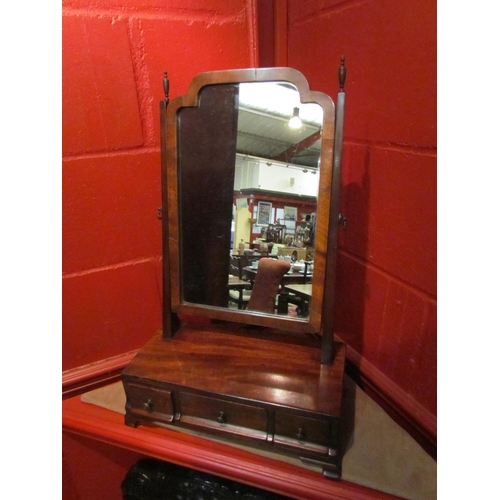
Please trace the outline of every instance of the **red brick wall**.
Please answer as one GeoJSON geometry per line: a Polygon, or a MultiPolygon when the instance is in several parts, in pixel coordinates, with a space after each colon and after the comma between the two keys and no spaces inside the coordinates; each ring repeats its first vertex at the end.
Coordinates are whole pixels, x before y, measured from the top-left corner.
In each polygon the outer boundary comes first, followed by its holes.
{"type": "Polygon", "coordinates": [[[425,409],[436,415],[436,68],[436,4],[435,0],[411,1],[378,0],[369,2],[346,2],[338,0],[288,0],[288,64],[303,72],[312,87],[336,97],[338,86],[337,70],[340,56],[345,54],[347,67],[345,131],[342,179],[341,207],[348,219],[347,231],[340,233],[335,315],[338,335],[425,409]]]}
{"type": "Polygon", "coordinates": [[[169,71],[171,97],[185,93],[192,78],[201,71],[257,66],[254,4],[251,0],[109,0],[64,0],[63,5],[63,358],[63,371],[141,347],[161,325],[161,227],[156,208],[161,205],[158,101],[163,97],[162,79],[164,70],[169,71]]]}

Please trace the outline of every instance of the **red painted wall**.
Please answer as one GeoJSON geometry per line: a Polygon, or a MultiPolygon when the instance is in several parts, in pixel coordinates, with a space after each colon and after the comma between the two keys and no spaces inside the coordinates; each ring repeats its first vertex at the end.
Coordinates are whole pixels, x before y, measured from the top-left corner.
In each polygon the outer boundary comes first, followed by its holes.
{"type": "Polygon", "coordinates": [[[63,432],[62,439],[63,448],[62,461],[62,473],[63,477],[62,490],[62,498],[66,500],[83,500],[92,499],[123,500],[121,484],[130,468],[144,457],[137,453],[79,436],[63,432]]]}
{"type": "Polygon", "coordinates": [[[341,54],[345,55],[347,68],[345,126],[341,202],[341,209],[348,217],[347,231],[340,233],[335,315],[338,335],[400,388],[424,410],[436,416],[436,182],[436,2],[432,0],[412,1],[379,0],[356,2],[337,0],[288,0],[287,21],[288,44],[287,63],[303,72],[312,87],[336,98],[338,87],[338,65],[341,54]]]}
{"type": "Polygon", "coordinates": [[[161,224],[157,217],[157,209],[161,204],[158,102],[163,98],[163,71],[167,69],[171,81],[170,97],[185,93],[192,78],[201,71],[255,66],[257,55],[254,4],[251,0],[137,0],[64,0],[62,9],[63,79],[63,371],[141,347],[161,325],[161,224]]]}
{"type": "MultiPolygon", "coordinates": [[[[341,205],[348,218],[347,232],[340,232],[336,308],[337,334],[427,410],[436,415],[436,8],[434,1],[423,2],[378,0],[351,3],[332,0],[275,0],[280,12],[288,12],[286,24],[269,22],[270,5],[258,0],[262,20],[258,61],[253,0],[94,0],[63,0],[63,371],[141,347],[161,325],[161,235],[156,213],[160,200],[158,102],[162,97],[162,73],[167,68],[171,81],[171,97],[184,93],[192,77],[200,71],[282,63],[275,53],[274,26],[287,36],[287,63],[303,72],[313,88],[336,96],[338,59],[345,53],[348,68],[346,121],[341,205]]],[[[74,436],[63,437],[63,498],[121,498],[119,486],[128,468],[141,456],[74,436]],[[106,479],[104,483],[95,475],[96,465],[106,479]]]]}
{"type": "MultiPolygon", "coordinates": [[[[272,12],[268,4],[260,13],[262,26],[258,60],[253,0],[95,0],[64,0],[63,12],[63,371],[141,347],[161,325],[161,233],[156,214],[160,201],[158,102],[162,97],[162,73],[167,68],[171,81],[171,98],[185,92],[192,77],[200,71],[281,63],[273,29],[266,12],[272,12]]],[[[351,3],[338,0],[275,0],[280,12],[288,13],[275,24],[286,37],[286,63],[302,71],[312,87],[336,97],[339,55],[346,54],[348,77],[341,206],[348,219],[347,231],[340,233],[335,314],[338,335],[404,391],[420,407],[436,416],[436,4],[431,0],[421,2],[378,0],[351,3]]],[[[114,456],[115,451],[99,449],[97,445],[73,438],[65,441],[65,497],[75,499],[71,477],[87,473],[69,470],[84,463],[77,456],[98,456],[104,469],[113,471],[113,495],[126,470],[139,456],[114,456]]],[[[80,498],[93,497],[92,493],[81,493],[80,498]]]]}
{"type": "Polygon", "coordinates": [[[351,4],[332,0],[274,2],[280,9],[259,1],[259,62],[252,1],[213,0],[163,3],[156,0],[100,0],[89,5],[84,0],[63,1],[63,369],[68,369],[140,347],[161,324],[161,233],[155,210],[160,204],[158,102],[162,97],[161,79],[164,68],[170,72],[172,97],[186,91],[189,81],[198,71],[255,65],[274,61],[274,26],[285,25],[268,21],[272,12],[287,10],[287,63],[305,73],[312,87],[336,96],[338,55],[346,54],[348,68],[346,121],[341,204],[348,217],[348,230],[340,234],[336,316],[339,335],[430,412],[436,413],[436,8],[431,0],[418,3],[381,0],[351,4]]]}

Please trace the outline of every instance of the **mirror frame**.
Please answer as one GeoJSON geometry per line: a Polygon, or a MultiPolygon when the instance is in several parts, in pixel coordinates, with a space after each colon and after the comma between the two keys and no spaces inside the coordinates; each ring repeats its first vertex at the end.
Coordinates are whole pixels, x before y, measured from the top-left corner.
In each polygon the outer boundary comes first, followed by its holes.
{"type": "MultiPolygon", "coordinates": [[[[333,284],[335,265],[339,195],[340,167],[339,162],[334,161],[335,123],[335,105],[329,95],[311,90],[305,77],[297,70],[290,68],[250,68],[243,69],[202,72],[193,79],[186,94],[175,98],[169,104],[168,95],[168,81],[165,74],[164,82],[165,100],[160,102],[162,174],[163,263],[163,337],[172,337],[180,323],[178,315],[194,316],[238,323],[257,325],[287,331],[324,334],[325,299],[333,299],[333,284]],[[177,118],[179,109],[187,107],[197,107],[200,89],[208,85],[246,83],[252,82],[289,82],[297,88],[302,103],[317,103],[323,107],[323,120],[317,207],[313,285],[313,293],[308,320],[243,310],[235,310],[183,302],[181,297],[179,223],[178,161],[177,152],[177,118]]],[[[330,309],[333,303],[328,300],[330,309]]],[[[330,331],[328,337],[334,337],[330,331]]]]}

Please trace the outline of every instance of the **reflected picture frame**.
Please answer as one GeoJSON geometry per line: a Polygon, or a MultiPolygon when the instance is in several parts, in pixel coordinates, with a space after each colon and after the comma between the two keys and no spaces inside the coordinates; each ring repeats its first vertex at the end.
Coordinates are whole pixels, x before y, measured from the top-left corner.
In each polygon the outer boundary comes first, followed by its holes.
{"type": "Polygon", "coordinates": [[[258,201],[257,214],[256,220],[257,218],[256,226],[267,226],[272,223],[272,203],[270,202],[258,201]]]}
{"type": "Polygon", "coordinates": [[[284,217],[285,221],[296,221],[297,219],[297,207],[285,206],[284,207],[284,217]]]}

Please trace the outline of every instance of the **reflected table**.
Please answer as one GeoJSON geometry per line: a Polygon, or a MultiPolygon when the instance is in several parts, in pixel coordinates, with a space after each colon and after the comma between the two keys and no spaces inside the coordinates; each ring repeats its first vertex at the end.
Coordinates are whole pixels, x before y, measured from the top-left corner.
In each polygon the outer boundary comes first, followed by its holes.
{"type": "Polygon", "coordinates": [[[312,293],[312,285],[313,284],[310,283],[306,284],[293,284],[284,286],[284,290],[290,292],[291,292],[300,297],[306,300],[310,300],[312,293]]]}
{"type": "Polygon", "coordinates": [[[291,303],[296,304],[299,308],[298,316],[308,316],[310,298],[312,295],[312,284],[310,283],[302,284],[298,283],[296,284],[288,284],[284,285],[279,298],[279,312],[285,313],[288,309],[288,304],[291,303]]]}
{"type": "MultiPolygon", "coordinates": [[[[296,272],[287,272],[283,277],[281,283],[282,287],[292,284],[310,284],[312,280],[312,273],[296,272]]],[[[254,268],[249,266],[243,268],[243,273],[250,281],[254,281],[258,271],[258,268],[254,268]]]]}

